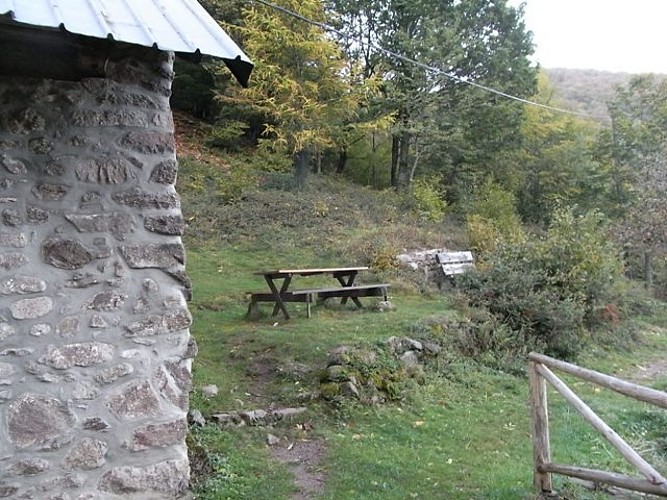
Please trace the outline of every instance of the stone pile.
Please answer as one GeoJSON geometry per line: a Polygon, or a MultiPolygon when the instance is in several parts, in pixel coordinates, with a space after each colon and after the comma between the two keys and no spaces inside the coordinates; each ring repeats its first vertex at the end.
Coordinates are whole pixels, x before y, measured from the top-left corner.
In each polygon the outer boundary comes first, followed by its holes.
{"type": "Polygon", "coordinates": [[[323,398],[329,400],[350,397],[367,404],[375,404],[398,397],[403,383],[422,374],[422,364],[425,358],[437,356],[441,350],[440,346],[432,342],[424,342],[405,337],[390,337],[381,348],[358,348],[350,346],[339,346],[330,353],[326,367],[320,379],[320,393],[323,398]]]}

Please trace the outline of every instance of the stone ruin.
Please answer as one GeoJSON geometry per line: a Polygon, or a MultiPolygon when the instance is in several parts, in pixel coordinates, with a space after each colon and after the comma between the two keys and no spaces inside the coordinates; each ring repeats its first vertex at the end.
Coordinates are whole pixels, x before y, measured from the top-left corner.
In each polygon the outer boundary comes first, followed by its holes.
{"type": "Polygon", "coordinates": [[[119,57],[104,61],[106,77],[68,81],[0,76],[0,498],[66,500],[179,498],[186,492],[190,475],[185,441],[191,363],[196,349],[189,332],[191,317],[186,304],[191,288],[185,269],[185,253],[180,237],[185,227],[174,185],[177,172],[172,117],[169,104],[173,57],[171,53],[126,46],[119,57]]]}

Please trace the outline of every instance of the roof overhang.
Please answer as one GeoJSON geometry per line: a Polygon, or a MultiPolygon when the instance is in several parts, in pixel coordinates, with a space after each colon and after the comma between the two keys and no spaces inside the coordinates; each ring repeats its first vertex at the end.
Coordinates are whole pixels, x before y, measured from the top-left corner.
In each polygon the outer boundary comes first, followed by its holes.
{"type": "Polygon", "coordinates": [[[1,24],[22,29],[30,28],[54,34],[80,35],[110,42],[118,42],[154,48],[165,51],[172,51],[185,58],[199,61],[202,55],[208,55],[222,59],[241,85],[247,86],[253,64],[238,46],[196,0],[144,0],[131,2],[115,0],[0,0],[0,15],[6,19],[1,24]]]}

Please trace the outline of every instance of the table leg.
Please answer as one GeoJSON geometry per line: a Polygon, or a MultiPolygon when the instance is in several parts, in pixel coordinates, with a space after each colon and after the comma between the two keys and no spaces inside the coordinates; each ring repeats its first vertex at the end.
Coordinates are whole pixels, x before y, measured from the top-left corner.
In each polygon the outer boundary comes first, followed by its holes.
{"type": "Polygon", "coordinates": [[[278,290],[273,281],[270,277],[266,276],[265,277],[268,285],[275,299],[275,303],[274,308],[272,314],[275,317],[281,310],[286,320],[291,319],[282,299],[281,293],[282,294],[287,291],[288,288],[291,281],[291,276],[286,277],[283,282],[280,291],[278,290]]]}
{"type": "MultiPolygon", "coordinates": [[[[338,280],[342,287],[351,287],[358,273],[354,272],[348,275],[347,281],[345,281],[345,275],[336,274],[335,276],[337,280],[338,280]]],[[[351,297],[353,301],[357,306],[357,307],[362,308],[362,304],[357,297],[351,297]]],[[[341,305],[346,305],[348,297],[341,297],[341,305]]]]}

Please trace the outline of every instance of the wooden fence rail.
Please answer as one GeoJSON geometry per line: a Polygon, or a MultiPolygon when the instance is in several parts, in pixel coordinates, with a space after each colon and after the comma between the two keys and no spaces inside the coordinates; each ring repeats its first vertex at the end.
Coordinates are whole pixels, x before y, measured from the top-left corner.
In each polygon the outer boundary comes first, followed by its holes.
{"type": "Polygon", "coordinates": [[[551,492],[553,488],[551,474],[555,473],[599,483],[604,483],[626,489],[667,497],[667,480],[646,461],[569,388],[551,369],[557,370],[617,392],[628,397],[667,409],[667,393],[639,385],[532,352],[529,356],[529,371],[532,429],[534,457],[534,485],[539,492],[551,492]],[[608,441],[618,450],[621,454],[643,477],[635,477],[603,471],[552,463],[551,456],[547,394],[547,382],[558,392],[608,441]]]}

